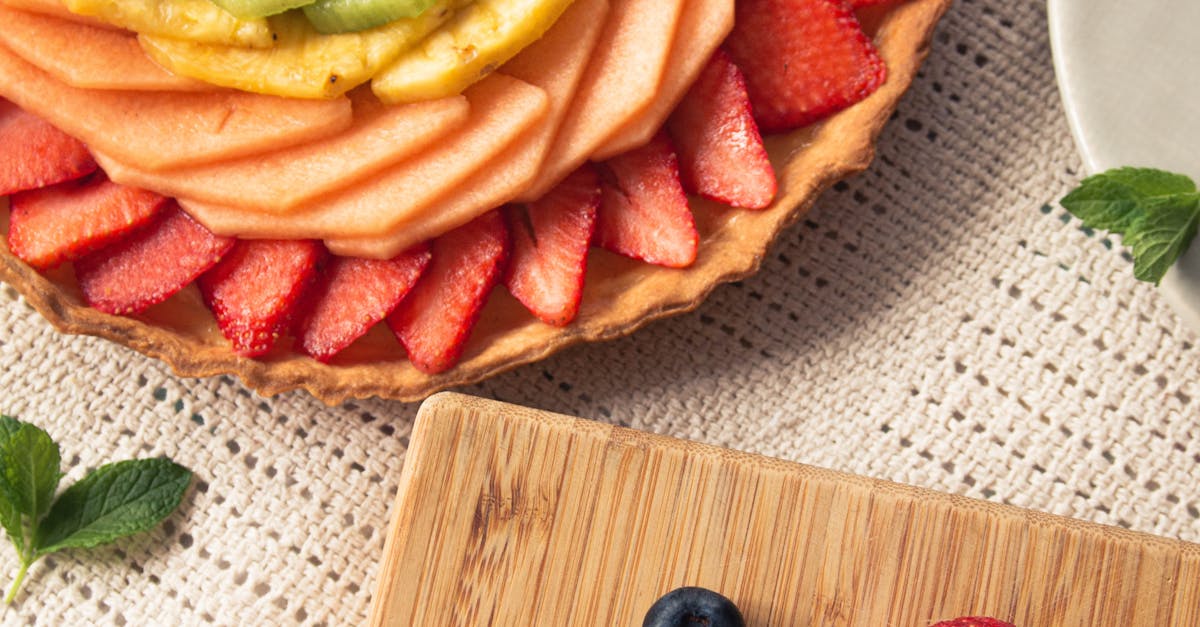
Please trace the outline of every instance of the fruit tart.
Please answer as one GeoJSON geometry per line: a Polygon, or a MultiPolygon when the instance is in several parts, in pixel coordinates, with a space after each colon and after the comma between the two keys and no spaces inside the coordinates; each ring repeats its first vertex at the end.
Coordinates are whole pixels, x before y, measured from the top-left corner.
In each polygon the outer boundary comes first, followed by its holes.
{"type": "Polygon", "coordinates": [[[568,345],[619,337],[654,319],[692,309],[717,285],[753,274],[773,239],[834,182],[867,167],[880,129],[916,73],[947,0],[288,0],[0,0],[0,232],[0,275],[61,331],[101,336],[165,361],[181,376],[235,375],[265,396],[302,387],[327,403],[368,396],[413,400],[542,358],[568,345]]]}

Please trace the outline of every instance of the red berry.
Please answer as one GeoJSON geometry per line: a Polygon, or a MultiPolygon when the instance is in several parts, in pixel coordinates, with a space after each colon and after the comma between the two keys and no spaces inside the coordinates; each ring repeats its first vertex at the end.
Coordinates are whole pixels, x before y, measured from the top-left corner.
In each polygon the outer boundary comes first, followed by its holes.
{"type": "Polygon", "coordinates": [[[47,269],[78,259],[115,241],[149,222],[165,206],[167,199],[152,192],[115,184],[98,174],[81,181],[72,181],[13,194],[10,199],[11,210],[8,243],[13,253],[34,268],[47,269]]]}
{"type": "Polygon", "coordinates": [[[27,112],[6,100],[0,99],[0,185],[0,197],[15,192],[34,189],[82,177],[95,171],[98,167],[87,148],[83,143],[61,131],[36,115],[27,112]]]}
{"type": "Polygon", "coordinates": [[[613,158],[601,164],[602,193],[595,237],[598,245],[614,252],[653,264],[671,267],[686,267],[694,261],[697,253],[699,236],[680,180],[677,158],[670,141],[661,131],[649,144],[613,158]]]}
{"type": "Polygon", "coordinates": [[[324,253],[323,247],[317,242],[309,240],[240,240],[218,264],[200,277],[197,283],[224,336],[229,339],[236,353],[249,357],[259,356],[269,351],[288,322],[301,297],[315,275],[317,263],[324,253]]]}
{"type": "Polygon", "coordinates": [[[1012,624],[1001,620],[989,617],[971,616],[969,617],[962,617],[938,622],[930,627],[1015,627],[1012,624]]]}
{"type": "Polygon", "coordinates": [[[548,324],[562,326],[573,320],[581,302],[589,246],[594,232],[601,192],[599,178],[593,166],[585,165],[567,178],[536,202],[506,207],[504,213],[512,239],[512,257],[504,280],[509,291],[537,317],[548,324]]]}
{"type": "Polygon", "coordinates": [[[841,0],[737,0],[734,29],[725,43],[731,56],[744,73],[755,116],[762,130],[768,132],[784,131],[807,125],[863,99],[880,86],[886,78],[886,66],[861,28],[851,8],[841,0]]]}
{"type": "Polygon", "coordinates": [[[409,250],[390,260],[381,260],[341,257],[333,258],[323,274],[321,282],[310,298],[310,307],[298,331],[298,349],[320,361],[326,362],[355,341],[394,310],[415,284],[430,260],[429,246],[423,244],[409,250]]]}
{"type": "Polygon", "coordinates": [[[773,200],[776,192],[775,175],[753,115],[743,76],[724,50],[719,48],[668,120],[668,129],[678,152],[681,179],[686,190],[710,199],[736,207],[756,209],[766,208],[773,200]]]}
{"type": "Polygon", "coordinates": [[[172,202],[155,221],[114,244],[80,259],[75,265],[77,278],[85,299],[92,307],[108,313],[119,314],[137,313],[172,296],[217,263],[234,244],[234,239],[216,235],[197,223],[172,202]]]}
{"type": "Polygon", "coordinates": [[[431,374],[442,372],[454,366],[461,356],[468,338],[493,288],[499,283],[510,250],[509,235],[499,211],[492,211],[437,238],[432,245],[432,259],[421,278],[388,319],[388,324],[406,350],[410,361],[421,371],[431,374]]]}

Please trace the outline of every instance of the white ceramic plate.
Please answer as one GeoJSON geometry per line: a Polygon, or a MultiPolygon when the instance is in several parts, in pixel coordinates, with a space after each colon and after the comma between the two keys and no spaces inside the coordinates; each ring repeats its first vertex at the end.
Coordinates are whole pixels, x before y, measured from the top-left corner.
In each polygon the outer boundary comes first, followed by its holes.
{"type": "MultiPolygon", "coordinates": [[[[1155,167],[1183,173],[1200,182],[1200,0],[1048,0],[1049,27],[1057,75],[1069,122],[1089,174],[1125,165],[1155,167]]],[[[1161,290],[1189,326],[1200,332],[1200,244],[1194,244],[1164,279],[1161,290]]]]}

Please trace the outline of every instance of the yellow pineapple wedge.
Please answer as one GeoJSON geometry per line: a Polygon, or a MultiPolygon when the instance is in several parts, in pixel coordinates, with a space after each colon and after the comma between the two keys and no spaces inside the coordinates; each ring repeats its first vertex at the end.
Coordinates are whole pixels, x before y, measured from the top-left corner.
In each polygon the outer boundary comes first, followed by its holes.
{"type": "Polygon", "coordinates": [[[141,45],[153,59],[175,73],[218,85],[259,93],[298,98],[333,98],[368,80],[383,67],[443,25],[466,0],[441,0],[416,18],[402,19],[360,32],[326,35],[319,34],[299,11],[295,11],[268,18],[277,36],[275,45],[263,49],[201,44],[164,37],[140,35],[141,45]]]}
{"type": "Polygon", "coordinates": [[[382,101],[390,103],[414,102],[439,98],[460,93],[467,87],[485,76],[542,36],[570,4],[572,0],[478,0],[454,16],[447,24],[415,47],[405,52],[380,72],[372,81],[372,89],[382,101]]]}
{"type": "Polygon", "coordinates": [[[271,28],[266,19],[238,19],[208,0],[65,0],[65,7],[74,14],[89,16],[118,27],[144,34],[206,44],[261,48],[272,46],[274,38],[271,28]]]}

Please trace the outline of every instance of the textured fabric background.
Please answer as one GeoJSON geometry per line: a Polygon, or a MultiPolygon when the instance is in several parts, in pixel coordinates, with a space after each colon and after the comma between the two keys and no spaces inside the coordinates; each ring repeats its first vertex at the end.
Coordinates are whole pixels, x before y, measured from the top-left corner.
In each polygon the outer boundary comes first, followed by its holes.
{"type": "MultiPolygon", "coordinates": [[[[879,143],[879,158],[869,171],[826,195],[807,219],[786,233],[756,278],[720,289],[695,313],[654,324],[628,339],[576,349],[469,389],[465,392],[794,460],[1200,542],[1200,358],[1195,339],[1152,288],[1133,281],[1129,259],[1115,242],[1083,230],[1052,202],[1080,179],[1080,165],[1065,123],[1051,63],[1042,1],[959,0],[942,23],[930,59],[879,143]]],[[[181,512],[153,532],[92,552],[62,554],[35,565],[16,606],[0,609],[4,624],[361,624],[365,617],[416,406],[368,400],[330,409],[302,394],[260,399],[231,379],[178,380],[158,363],[99,340],[59,336],[9,288],[0,285],[0,410],[40,424],[61,442],[74,481],[86,467],[130,456],[167,454],[194,469],[199,477],[181,512]]],[[[0,546],[0,571],[5,582],[16,569],[15,553],[0,546]]]]}

